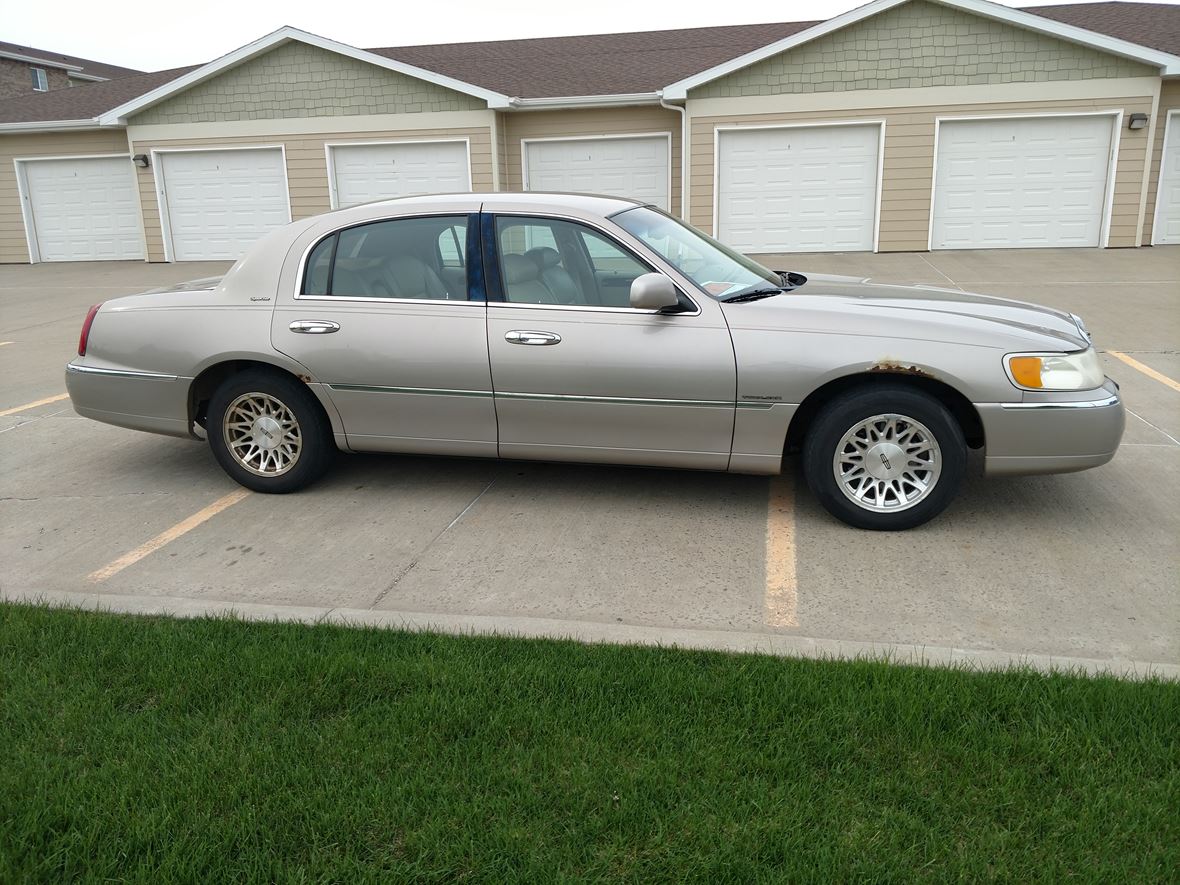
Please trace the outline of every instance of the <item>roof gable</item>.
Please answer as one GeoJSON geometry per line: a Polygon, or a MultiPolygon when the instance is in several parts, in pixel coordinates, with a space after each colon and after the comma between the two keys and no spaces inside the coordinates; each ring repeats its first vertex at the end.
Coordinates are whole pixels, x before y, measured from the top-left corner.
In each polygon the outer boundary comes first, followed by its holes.
{"type": "Polygon", "coordinates": [[[101,115],[98,121],[104,125],[117,125],[132,116],[191,88],[214,78],[288,43],[297,42],[364,64],[419,80],[482,100],[482,107],[507,107],[507,96],[444,75],[349,46],[290,27],[284,27],[268,35],[101,115]]]}
{"type": "MultiPolygon", "coordinates": [[[[917,0],[949,8],[1069,42],[1151,66],[1162,74],[1180,74],[1180,57],[1029,13],[981,0],[917,0]]],[[[663,90],[663,98],[671,100],[682,100],[688,97],[688,91],[851,26],[914,0],[874,0],[867,4],[776,42],[671,84],[663,90]]]]}
{"type": "Polygon", "coordinates": [[[719,78],[690,91],[691,98],[722,98],[764,94],[793,94],[871,89],[980,85],[1156,75],[1158,70],[1136,61],[976,15],[936,2],[912,0],[719,78]]]}

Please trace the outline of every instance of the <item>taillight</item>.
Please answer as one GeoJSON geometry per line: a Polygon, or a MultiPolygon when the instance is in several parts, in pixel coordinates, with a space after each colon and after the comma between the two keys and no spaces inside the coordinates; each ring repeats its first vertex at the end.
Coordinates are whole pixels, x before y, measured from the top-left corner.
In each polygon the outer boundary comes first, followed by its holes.
{"type": "Polygon", "coordinates": [[[94,319],[102,303],[98,303],[90,307],[83,324],[79,340],[78,351],[78,356],[85,356],[87,348],[88,339],[94,319]]]}

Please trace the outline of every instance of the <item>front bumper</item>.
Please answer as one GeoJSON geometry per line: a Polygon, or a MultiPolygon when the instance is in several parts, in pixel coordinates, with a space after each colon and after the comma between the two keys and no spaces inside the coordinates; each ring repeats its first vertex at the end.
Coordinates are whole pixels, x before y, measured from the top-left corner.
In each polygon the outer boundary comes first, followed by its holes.
{"type": "Polygon", "coordinates": [[[1102,388],[1079,394],[1039,394],[1027,396],[1024,402],[976,404],[983,425],[986,444],[985,469],[989,475],[1073,472],[1102,465],[1114,458],[1125,427],[1125,411],[1116,382],[1108,378],[1102,388]]]}

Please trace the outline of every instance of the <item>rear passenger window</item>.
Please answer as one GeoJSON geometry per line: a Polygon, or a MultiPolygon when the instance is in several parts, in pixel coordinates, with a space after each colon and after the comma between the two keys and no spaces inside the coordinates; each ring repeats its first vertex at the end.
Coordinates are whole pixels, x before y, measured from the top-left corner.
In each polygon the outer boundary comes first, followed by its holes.
{"type": "Polygon", "coordinates": [[[467,229],[467,216],[441,216],[437,217],[397,219],[361,225],[343,230],[324,239],[309,253],[301,292],[305,296],[431,300],[467,300],[465,241],[467,229]]]}

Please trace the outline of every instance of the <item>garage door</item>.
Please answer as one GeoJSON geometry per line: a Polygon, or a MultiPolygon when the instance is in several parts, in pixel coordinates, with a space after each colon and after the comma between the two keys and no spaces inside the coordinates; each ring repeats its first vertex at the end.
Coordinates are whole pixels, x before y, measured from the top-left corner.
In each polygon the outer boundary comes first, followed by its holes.
{"type": "Polygon", "coordinates": [[[666,210],[670,209],[669,192],[669,136],[653,136],[531,141],[524,143],[525,190],[602,194],[632,198],[650,203],[666,210]]]}
{"type": "Polygon", "coordinates": [[[1100,246],[1111,150],[1112,116],[1057,116],[944,122],[939,126],[931,241],[931,248],[1006,248],[1089,247],[1100,246]]]}
{"type": "Polygon", "coordinates": [[[1161,245],[1166,244],[1180,244],[1180,111],[1170,111],[1167,118],[1165,137],[1157,196],[1157,207],[1153,230],[1153,243],[1161,245]]]}
{"type": "Polygon", "coordinates": [[[432,193],[451,193],[471,190],[467,142],[432,142],[428,143],[350,145],[330,146],[334,191],[334,206],[345,207],[381,199],[432,193]]]}
{"type": "Polygon", "coordinates": [[[20,165],[26,193],[30,239],[35,249],[34,260],[49,261],[144,259],[145,249],[140,219],[139,197],[129,156],[116,157],[22,161],[20,165]]]}
{"type": "Polygon", "coordinates": [[[263,149],[168,152],[157,154],[158,174],[162,183],[172,247],[171,260],[231,260],[240,257],[248,246],[269,231],[291,221],[283,154],[281,149],[263,149]]]}
{"type": "Polygon", "coordinates": [[[875,245],[880,124],[862,125],[778,128],[719,132],[718,149],[717,212],[718,239],[740,251],[758,253],[809,251],[872,251],[875,245]]]}

